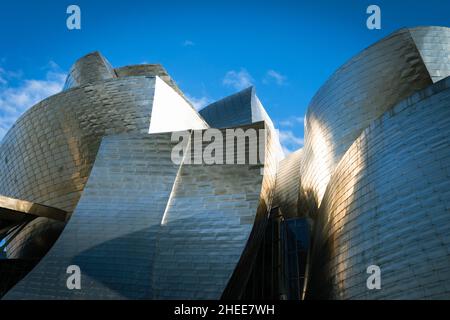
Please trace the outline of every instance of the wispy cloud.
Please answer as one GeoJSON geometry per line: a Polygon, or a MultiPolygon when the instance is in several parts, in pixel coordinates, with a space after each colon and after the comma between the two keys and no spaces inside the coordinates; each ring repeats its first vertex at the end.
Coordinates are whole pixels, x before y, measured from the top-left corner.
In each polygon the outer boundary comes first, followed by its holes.
{"type": "Polygon", "coordinates": [[[0,83],[0,139],[3,137],[20,115],[33,105],[47,97],[55,94],[61,91],[63,87],[66,75],[61,70],[55,62],[50,62],[47,67],[47,71],[44,79],[22,79],[21,73],[5,71],[3,68],[0,76],[2,80],[0,83]],[[19,77],[18,85],[13,86],[9,86],[9,79],[14,76],[19,77]]]}
{"type": "Polygon", "coordinates": [[[282,86],[286,84],[287,78],[287,77],[278,72],[274,70],[268,70],[263,80],[263,83],[266,84],[275,83],[279,86],[282,86]]]}
{"type": "Polygon", "coordinates": [[[244,69],[242,69],[239,71],[232,70],[227,72],[223,80],[223,84],[234,88],[238,90],[240,90],[244,89],[253,85],[254,81],[251,75],[244,69]]]}
{"type": "Polygon", "coordinates": [[[279,121],[278,120],[278,125],[282,127],[288,127],[303,126],[304,122],[304,118],[303,117],[293,116],[279,121]]]}
{"type": "Polygon", "coordinates": [[[10,79],[17,79],[21,77],[22,76],[22,72],[21,71],[15,72],[17,71],[8,71],[1,67],[0,68],[0,85],[7,85],[10,79]]]}
{"type": "Polygon", "coordinates": [[[297,135],[296,131],[302,128],[304,124],[304,118],[299,116],[291,116],[287,118],[276,122],[277,126],[281,128],[279,131],[280,142],[281,142],[285,155],[295,151],[300,148],[304,146],[304,138],[297,135]]]}
{"type": "Polygon", "coordinates": [[[285,154],[288,154],[295,151],[300,148],[303,147],[304,143],[304,139],[301,137],[296,136],[291,130],[279,130],[280,143],[281,143],[283,150],[285,154]]]}
{"type": "Polygon", "coordinates": [[[199,98],[197,97],[192,96],[186,93],[185,95],[188,100],[190,101],[193,106],[197,111],[203,108],[208,105],[212,102],[212,100],[206,96],[203,96],[199,98]]]}
{"type": "Polygon", "coordinates": [[[0,68],[0,85],[5,85],[7,84],[7,80],[5,78],[5,70],[2,68],[0,68]]]}
{"type": "Polygon", "coordinates": [[[184,40],[182,44],[184,47],[188,47],[193,46],[196,44],[192,41],[190,40],[186,40],[185,41],[184,40]]]}

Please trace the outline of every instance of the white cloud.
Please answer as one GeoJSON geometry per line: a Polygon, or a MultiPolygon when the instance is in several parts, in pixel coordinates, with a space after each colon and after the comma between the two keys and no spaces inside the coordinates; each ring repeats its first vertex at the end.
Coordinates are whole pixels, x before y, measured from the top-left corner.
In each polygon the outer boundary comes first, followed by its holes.
{"type": "Polygon", "coordinates": [[[21,77],[22,76],[22,72],[19,72],[7,71],[4,69],[0,67],[0,86],[2,86],[7,85],[10,79],[17,79],[21,77]]]}
{"type": "Polygon", "coordinates": [[[188,100],[190,101],[193,106],[197,111],[203,108],[211,103],[212,101],[211,99],[205,96],[198,98],[190,95],[186,93],[185,95],[188,100]]]}
{"type": "Polygon", "coordinates": [[[300,148],[303,147],[304,143],[304,139],[301,137],[296,136],[292,131],[288,130],[279,130],[280,143],[281,143],[283,150],[285,154],[288,154],[295,151],[300,148]]]}
{"type": "Polygon", "coordinates": [[[286,119],[282,120],[278,122],[278,125],[282,127],[292,127],[300,125],[302,126],[304,123],[304,119],[303,117],[293,116],[286,119]]]}
{"type": "Polygon", "coordinates": [[[254,81],[250,74],[244,69],[242,69],[239,71],[232,70],[227,72],[223,80],[223,84],[227,86],[230,86],[238,90],[241,90],[249,87],[252,86],[254,81]]]}
{"type": "Polygon", "coordinates": [[[263,78],[263,83],[268,84],[274,82],[278,85],[281,86],[286,84],[287,78],[287,77],[278,72],[274,70],[268,70],[264,79],[263,78]]]}
{"type": "Polygon", "coordinates": [[[0,140],[4,136],[20,115],[33,105],[42,100],[61,91],[65,81],[66,76],[54,62],[50,62],[48,66],[48,70],[44,79],[19,79],[19,84],[16,86],[8,87],[8,77],[3,76],[9,74],[10,76],[18,75],[18,73],[8,72],[2,69],[1,77],[4,81],[0,82],[0,140]]]}
{"type": "Polygon", "coordinates": [[[304,123],[304,117],[296,116],[292,116],[277,122],[277,126],[285,129],[279,130],[280,141],[283,147],[283,151],[287,154],[297,150],[303,146],[304,142],[303,137],[296,136],[296,134],[291,129],[296,128],[303,127],[304,123]]]}
{"type": "Polygon", "coordinates": [[[3,68],[0,68],[0,85],[6,85],[7,83],[7,81],[5,75],[6,72],[5,71],[3,68]]]}
{"type": "Polygon", "coordinates": [[[193,46],[196,44],[192,41],[190,40],[186,40],[181,44],[186,47],[193,46]]]}

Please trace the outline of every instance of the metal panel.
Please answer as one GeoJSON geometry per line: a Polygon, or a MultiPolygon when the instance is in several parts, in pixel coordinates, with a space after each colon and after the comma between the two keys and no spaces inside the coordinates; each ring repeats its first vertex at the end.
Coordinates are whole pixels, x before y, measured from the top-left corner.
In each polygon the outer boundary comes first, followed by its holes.
{"type": "Polygon", "coordinates": [[[338,299],[450,299],[450,293],[450,131],[450,77],[404,100],[371,124],[351,146],[336,169],[325,194],[316,227],[313,270],[314,274],[310,294],[314,297],[338,299]],[[367,275],[366,270],[369,265],[378,265],[381,269],[381,290],[368,290],[366,286],[367,275]]]}
{"type": "Polygon", "coordinates": [[[213,103],[200,110],[199,113],[212,128],[223,128],[247,125],[263,121],[265,122],[268,129],[273,137],[271,148],[272,155],[275,157],[276,161],[280,161],[285,157],[279,140],[278,131],[276,130],[272,121],[256,94],[256,89],[252,86],[237,93],[224,98],[213,103]]]}
{"type": "Polygon", "coordinates": [[[172,163],[171,158],[172,143],[170,134],[138,135],[127,134],[110,136],[104,138],[92,172],[82,197],[72,217],[61,236],[48,254],[41,261],[38,266],[6,295],[5,299],[64,299],[68,298],[99,299],[140,299],[152,297],[152,267],[157,235],[179,166],[172,163]],[[66,286],[67,275],[66,268],[73,264],[80,266],[82,273],[82,290],[68,290],[66,286]]]}
{"type": "Polygon", "coordinates": [[[163,66],[159,64],[144,64],[138,65],[126,66],[114,69],[115,72],[118,77],[143,76],[149,76],[153,77],[157,76],[160,78],[175,90],[180,96],[184,97],[183,92],[179,89],[177,85],[167,72],[163,66]]]}
{"type": "Polygon", "coordinates": [[[409,29],[409,30],[414,41],[429,72],[433,82],[437,82],[440,80],[450,76],[450,29],[446,27],[420,27],[409,29]]]}
{"type": "Polygon", "coordinates": [[[0,221],[3,220],[13,221],[22,220],[24,216],[39,217],[44,217],[64,222],[67,220],[68,216],[67,212],[59,209],[50,207],[27,201],[23,200],[15,199],[10,197],[0,196],[0,221]]]}
{"type": "MultiPolygon", "coordinates": [[[[157,77],[138,76],[118,78],[108,76],[112,69],[103,57],[97,52],[81,58],[74,66],[68,80],[72,77],[76,80],[76,86],[46,99],[34,106],[21,116],[3,139],[0,149],[0,194],[60,209],[71,213],[76,206],[88,178],[102,138],[106,135],[127,132],[148,133],[151,125],[155,91],[163,90],[165,95],[173,98],[169,101],[158,99],[160,108],[164,107],[167,113],[159,113],[157,121],[171,124],[170,130],[180,130],[192,128],[207,128],[208,126],[189,104],[179,97],[177,93],[170,87],[165,88],[164,81],[156,88],[157,77]],[[179,122],[183,125],[176,125],[167,118],[172,116],[171,110],[178,110],[177,114],[184,116],[179,122]]],[[[16,241],[29,241],[24,237],[16,237],[6,249],[21,247],[16,241]]],[[[54,224],[49,222],[49,228],[53,228],[54,224]]],[[[45,219],[40,219],[40,224],[44,224],[45,219]]],[[[32,236],[34,232],[27,232],[28,236],[32,236]]],[[[46,230],[40,226],[38,230],[46,230]]]]}
{"type": "Polygon", "coordinates": [[[150,125],[155,82],[155,78],[133,78],[111,79],[74,88],[46,99],[33,107],[20,117],[4,138],[0,150],[0,194],[62,209],[69,212],[73,211],[84,187],[96,156],[101,139],[104,135],[125,132],[136,132],[147,133],[150,125]]]}
{"type": "Polygon", "coordinates": [[[36,262],[45,255],[58,238],[64,228],[65,224],[64,222],[59,221],[43,217],[38,217],[29,222],[26,221],[10,232],[6,238],[5,252],[7,259],[15,259],[36,260],[36,262]]]}
{"type": "MultiPolygon", "coordinates": [[[[244,125],[253,123],[251,102],[254,91],[252,86],[237,93],[217,101],[200,110],[199,113],[212,128],[223,128],[244,125]]],[[[257,121],[263,120],[262,118],[257,121]]]]}
{"type": "Polygon", "coordinates": [[[299,212],[299,202],[298,204],[299,197],[300,177],[301,175],[300,170],[303,150],[301,149],[289,155],[279,163],[279,168],[277,174],[275,191],[274,196],[274,206],[279,206],[284,218],[297,217],[305,214],[305,212],[299,212]]]}
{"type": "MultiPolygon", "coordinates": [[[[104,138],[87,185],[72,217],[57,243],[32,272],[6,295],[5,299],[62,299],[71,298],[94,299],[178,299],[216,299],[220,297],[236,268],[242,267],[242,255],[251,261],[256,253],[252,247],[257,246],[259,238],[251,234],[262,232],[255,220],[263,220],[267,218],[266,208],[270,207],[271,195],[270,189],[275,181],[266,164],[264,171],[268,175],[261,175],[261,166],[252,164],[234,165],[210,165],[184,164],[180,167],[172,162],[171,151],[175,143],[171,141],[171,133],[143,135],[129,134],[108,136],[104,138]],[[81,267],[83,277],[83,289],[71,291],[66,288],[66,268],[73,263],[81,267]]],[[[247,127],[263,130],[264,122],[247,127]]],[[[247,143],[246,152],[255,147],[247,143]]],[[[265,161],[273,165],[269,155],[265,161]]]]}
{"type": "Polygon", "coordinates": [[[86,55],[78,60],[71,68],[65,84],[63,89],[66,90],[79,86],[94,82],[115,78],[116,74],[108,61],[104,58],[102,54],[96,51],[86,55]]]}
{"type": "Polygon", "coordinates": [[[320,204],[327,185],[336,165],[352,143],[369,124],[400,101],[415,92],[426,87],[432,83],[427,67],[423,62],[420,54],[408,29],[402,29],[368,48],[353,58],[334,73],[313,98],[307,112],[305,124],[305,135],[304,158],[302,170],[301,193],[305,201],[320,204]]]}

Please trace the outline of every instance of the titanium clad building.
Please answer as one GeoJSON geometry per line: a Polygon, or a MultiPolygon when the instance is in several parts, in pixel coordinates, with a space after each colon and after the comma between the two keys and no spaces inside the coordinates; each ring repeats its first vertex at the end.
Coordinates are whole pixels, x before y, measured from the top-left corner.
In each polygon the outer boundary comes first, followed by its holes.
{"type": "Polygon", "coordinates": [[[4,256],[0,261],[0,295],[5,299],[450,299],[450,29],[442,27],[419,27],[398,31],[361,52],[336,71],[312,99],[305,118],[305,147],[288,155],[283,154],[277,131],[252,87],[213,103],[197,112],[161,65],[151,64],[114,68],[98,51],[87,55],[72,65],[63,91],[38,103],[22,115],[5,136],[0,147],[0,236],[4,256]],[[366,285],[367,267],[377,265],[381,271],[381,290],[369,290],[366,285]],[[77,265],[81,272],[81,289],[69,290],[67,267],[77,265]],[[204,160],[204,154],[213,155],[215,161],[204,160]],[[246,133],[241,141],[236,132],[246,133]],[[174,159],[174,149],[182,155],[174,159]],[[251,162],[256,153],[258,162],[251,162]]]}
{"type": "Polygon", "coordinates": [[[448,127],[450,102],[447,89],[449,73],[450,29],[439,27],[420,27],[401,30],[373,45],[349,61],[332,76],[312,100],[306,116],[306,139],[301,174],[301,202],[316,204],[313,249],[308,292],[309,298],[350,299],[427,299],[450,298],[450,242],[448,236],[450,201],[447,185],[450,181],[448,169],[450,147],[448,143],[449,131],[448,127]],[[375,265],[381,269],[381,290],[368,290],[366,284],[368,278],[367,267],[375,265]]]}

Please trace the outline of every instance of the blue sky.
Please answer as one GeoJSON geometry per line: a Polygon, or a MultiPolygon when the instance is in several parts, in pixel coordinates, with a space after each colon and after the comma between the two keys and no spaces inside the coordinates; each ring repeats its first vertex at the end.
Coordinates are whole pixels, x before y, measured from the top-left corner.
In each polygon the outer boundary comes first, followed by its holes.
{"type": "Polygon", "coordinates": [[[256,85],[258,95],[280,131],[283,142],[287,149],[294,150],[302,145],[303,131],[302,120],[311,97],[336,69],[359,51],[401,27],[423,25],[435,25],[450,26],[450,1],[437,0],[415,1],[316,0],[312,1],[236,1],[232,0],[222,1],[150,1],[52,0],[28,1],[1,1],[0,8],[0,138],[4,135],[16,118],[37,101],[60,90],[66,73],[77,58],[96,50],[101,51],[114,66],[143,63],[162,63],[184,92],[196,105],[200,106],[233,93],[250,84],[256,85]],[[79,4],[82,14],[82,30],[69,31],[66,27],[66,8],[71,4],[79,4]],[[368,30],[366,26],[366,8],[372,4],[380,5],[382,14],[382,30],[368,30]]]}

